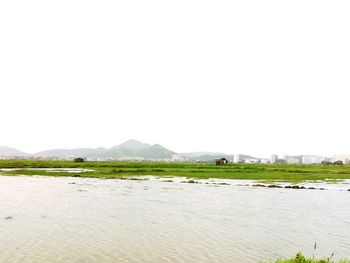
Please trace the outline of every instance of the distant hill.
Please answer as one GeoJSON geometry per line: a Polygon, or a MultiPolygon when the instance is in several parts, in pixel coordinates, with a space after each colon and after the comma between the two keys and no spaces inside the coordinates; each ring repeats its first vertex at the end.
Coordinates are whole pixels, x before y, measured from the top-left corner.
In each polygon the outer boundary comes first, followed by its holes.
{"type": "Polygon", "coordinates": [[[151,145],[147,143],[143,143],[139,141],[135,140],[129,140],[125,142],[111,148],[112,149],[126,149],[135,151],[139,151],[150,147],[151,145]]]}
{"type": "MultiPolygon", "coordinates": [[[[234,160],[233,159],[234,154],[221,153],[199,152],[195,152],[191,153],[181,153],[181,157],[182,156],[190,160],[195,161],[208,162],[216,160],[216,159],[225,158],[230,161],[234,160]]],[[[253,159],[257,160],[259,159],[253,156],[240,154],[239,155],[241,160],[248,159],[253,159]]]]}
{"type": "Polygon", "coordinates": [[[225,158],[230,161],[234,160],[233,159],[233,154],[230,154],[218,152],[206,152],[202,151],[204,152],[195,152],[181,153],[180,155],[185,158],[191,161],[210,162],[214,162],[216,159],[225,158]]]}
{"type": "Polygon", "coordinates": [[[106,151],[106,149],[104,148],[98,148],[94,149],[90,148],[79,148],[77,149],[53,149],[40,152],[33,154],[33,156],[38,157],[51,157],[49,156],[61,157],[74,156],[85,157],[97,155],[102,153],[106,151]]]}
{"type": "Polygon", "coordinates": [[[225,158],[230,161],[232,161],[233,157],[233,155],[224,154],[220,154],[216,155],[217,154],[206,154],[208,155],[204,155],[189,157],[185,157],[188,158],[190,160],[195,161],[208,162],[212,162],[217,159],[224,158],[225,158]]]}
{"type": "Polygon", "coordinates": [[[218,152],[188,152],[186,153],[180,153],[181,156],[191,158],[202,156],[206,156],[221,155],[229,155],[224,153],[218,152]]]}
{"type": "Polygon", "coordinates": [[[177,154],[174,152],[169,150],[158,144],[156,144],[151,146],[150,146],[139,151],[138,153],[139,153],[141,157],[152,159],[169,159],[175,154],[177,154]]]}
{"type": "Polygon", "coordinates": [[[152,145],[145,143],[140,142],[136,140],[128,140],[128,141],[110,148],[109,149],[103,148],[97,148],[65,149],[55,149],[39,152],[34,154],[34,156],[39,156],[46,157],[50,156],[59,157],[65,157],[69,156],[80,157],[103,158],[125,158],[129,157],[131,158],[140,157],[146,159],[170,159],[176,153],[158,144],[152,145]]]}
{"type": "Polygon", "coordinates": [[[0,156],[29,156],[30,154],[17,150],[18,149],[2,146],[0,146],[0,156]]]}
{"type": "MultiPolygon", "coordinates": [[[[135,140],[129,140],[109,148],[88,148],[66,149],[52,149],[30,154],[20,151],[14,148],[0,146],[0,156],[10,156],[18,157],[16,156],[47,157],[59,157],[57,158],[73,157],[108,158],[142,158],[146,160],[159,160],[170,159],[177,153],[166,148],[159,144],[155,144],[153,145],[135,140]]],[[[225,158],[230,161],[232,161],[234,155],[217,152],[190,152],[186,153],[180,153],[184,160],[210,162],[220,158],[225,158]]],[[[247,155],[240,155],[240,159],[258,159],[254,157],[247,155]]]]}

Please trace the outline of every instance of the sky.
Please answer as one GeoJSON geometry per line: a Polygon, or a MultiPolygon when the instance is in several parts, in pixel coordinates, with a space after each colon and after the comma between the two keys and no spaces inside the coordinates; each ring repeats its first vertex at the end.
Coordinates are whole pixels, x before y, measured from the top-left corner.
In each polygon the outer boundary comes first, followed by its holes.
{"type": "Polygon", "coordinates": [[[150,143],[159,143],[175,152],[210,151],[268,156],[272,154],[319,154],[350,153],[349,97],[350,93],[350,1],[296,0],[292,1],[274,0],[247,0],[243,1],[205,0],[150,1],[132,0],[125,1],[93,0],[30,1],[6,0],[0,2],[0,145],[14,147],[31,153],[51,148],[111,147],[129,139],[135,139],[150,143]]]}

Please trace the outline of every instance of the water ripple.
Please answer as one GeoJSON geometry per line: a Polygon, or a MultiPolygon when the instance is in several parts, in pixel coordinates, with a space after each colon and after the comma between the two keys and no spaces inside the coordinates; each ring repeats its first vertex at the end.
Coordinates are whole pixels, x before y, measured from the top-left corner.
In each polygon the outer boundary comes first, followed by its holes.
{"type": "Polygon", "coordinates": [[[230,182],[231,186],[210,187],[204,184],[181,184],[179,180],[171,183],[158,180],[143,181],[111,180],[102,180],[83,178],[11,177],[0,177],[0,184],[3,188],[0,192],[0,262],[116,262],[243,262],[257,262],[295,254],[300,249],[311,256],[314,242],[318,243],[317,255],[327,257],[334,251],[337,258],[347,257],[350,250],[349,193],[340,191],[290,191],[286,189],[253,189],[237,186],[238,183],[230,182]],[[78,192],[79,188],[87,192],[78,192]]]}

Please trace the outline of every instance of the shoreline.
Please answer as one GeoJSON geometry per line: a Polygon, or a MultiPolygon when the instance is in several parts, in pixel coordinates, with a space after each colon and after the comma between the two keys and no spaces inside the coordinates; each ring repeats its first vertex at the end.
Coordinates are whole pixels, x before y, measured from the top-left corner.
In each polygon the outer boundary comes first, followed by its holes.
{"type": "Polygon", "coordinates": [[[49,170],[52,174],[35,174],[39,171],[45,171],[45,169],[36,170],[30,169],[20,169],[1,171],[0,167],[0,176],[29,177],[58,177],[86,179],[111,180],[134,181],[144,182],[151,181],[157,181],[161,183],[189,184],[216,187],[222,186],[247,187],[255,189],[262,188],[270,189],[301,190],[324,191],[328,190],[345,191],[350,191],[350,179],[330,183],[327,181],[320,181],[314,182],[310,181],[306,181],[298,183],[292,182],[265,182],[262,180],[240,179],[228,179],[216,178],[200,179],[176,176],[166,176],[162,177],[151,175],[139,175],[135,176],[133,175],[115,178],[109,178],[89,176],[81,176],[81,174],[77,174],[76,171],[72,172],[67,172],[63,175],[58,171],[49,170]],[[25,174],[25,171],[29,171],[30,174],[25,174]],[[16,172],[14,173],[10,173],[8,172],[16,172]]]}

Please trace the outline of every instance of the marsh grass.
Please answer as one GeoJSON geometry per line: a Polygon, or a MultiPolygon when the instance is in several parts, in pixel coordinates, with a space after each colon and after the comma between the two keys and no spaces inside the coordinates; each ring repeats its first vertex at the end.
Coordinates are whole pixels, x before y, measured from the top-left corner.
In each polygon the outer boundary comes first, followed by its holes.
{"type": "MultiPolygon", "coordinates": [[[[337,261],[333,261],[332,259],[334,255],[334,253],[331,254],[330,257],[322,259],[315,259],[314,256],[311,258],[307,258],[301,253],[303,252],[298,252],[295,257],[288,259],[278,259],[273,263],[350,263],[350,260],[344,259],[337,261]]],[[[315,252],[316,248],[314,248],[314,254],[315,252]]]]}
{"type": "Polygon", "coordinates": [[[284,182],[297,183],[305,181],[326,181],[336,183],[344,179],[350,179],[350,166],[333,166],[311,165],[281,165],[247,164],[231,164],[224,166],[219,166],[209,163],[181,163],[159,162],[86,162],[80,163],[68,161],[52,161],[30,160],[0,160],[0,168],[20,168],[19,170],[7,171],[1,171],[0,174],[7,175],[35,175],[58,176],[92,177],[110,179],[116,179],[122,177],[152,175],[160,177],[178,176],[199,179],[219,178],[222,179],[241,179],[262,180],[269,183],[276,182],[284,182]],[[78,174],[65,171],[57,172],[42,170],[35,170],[36,168],[73,168],[92,169],[78,174]],[[30,168],[34,170],[26,170],[25,168],[30,168]]]}

